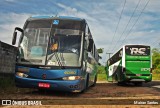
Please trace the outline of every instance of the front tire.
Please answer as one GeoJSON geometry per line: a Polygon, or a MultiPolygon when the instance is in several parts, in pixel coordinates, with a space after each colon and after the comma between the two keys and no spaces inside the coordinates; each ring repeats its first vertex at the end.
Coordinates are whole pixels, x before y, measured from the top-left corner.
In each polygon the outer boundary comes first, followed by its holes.
{"type": "Polygon", "coordinates": [[[95,87],[96,85],[97,79],[97,75],[95,75],[94,82],[92,86],[90,87],[95,87]]]}
{"type": "Polygon", "coordinates": [[[85,86],[83,90],[80,92],[83,93],[88,89],[89,83],[89,74],[87,74],[86,79],[85,86]]]}
{"type": "Polygon", "coordinates": [[[134,85],[137,86],[142,86],[142,82],[134,82],[134,85]]]}

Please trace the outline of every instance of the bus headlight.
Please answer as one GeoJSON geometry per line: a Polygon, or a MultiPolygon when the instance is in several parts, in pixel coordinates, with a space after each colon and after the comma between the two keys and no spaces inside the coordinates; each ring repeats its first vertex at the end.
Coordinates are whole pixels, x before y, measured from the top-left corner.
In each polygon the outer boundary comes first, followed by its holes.
{"type": "Polygon", "coordinates": [[[28,75],[24,73],[20,72],[17,72],[16,75],[20,77],[26,77],[24,78],[28,77],[28,75]]]}
{"type": "Polygon", "coordinates": [[[68,77],[64,77],[61,79],[66,80],[77,80],[81,79],[81,76],[66,76],[68,77]]]}

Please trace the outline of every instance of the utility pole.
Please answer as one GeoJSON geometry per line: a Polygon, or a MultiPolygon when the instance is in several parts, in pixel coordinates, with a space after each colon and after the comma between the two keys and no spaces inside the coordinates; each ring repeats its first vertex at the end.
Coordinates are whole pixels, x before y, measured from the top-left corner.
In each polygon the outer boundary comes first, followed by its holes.
{"type": "Polygon", "coordinates": [[[110,55],[114,53],[105,53],[109,55],[109,59],[110,59],[110,55]]]}
{"type": "MultiPolygon", "coordinates": [[[[110,55],[114,53],[105,53],[109,55],[109,59],[110,59],[110,55]]],[[[106,59],[105,65],[107,62],[107,61],[106,59]]],[[[107,57],[105,58],[107,59],[107,57]]]]}

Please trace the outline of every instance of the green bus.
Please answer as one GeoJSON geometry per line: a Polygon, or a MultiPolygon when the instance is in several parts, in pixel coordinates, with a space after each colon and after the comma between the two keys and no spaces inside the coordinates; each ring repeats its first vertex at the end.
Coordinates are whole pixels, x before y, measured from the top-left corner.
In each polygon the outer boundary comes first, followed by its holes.
{"type": "Polygon", "coordinates": [[[150,46],[144,45],[124,45],[123,47],[110,58],[107,61],[105,68],[107,76],[107,80],[112,82],[116,82],[119,84],[132,83],[136,85],[142,85],[143,82],[150,82],[152,79],[152,73],[151,71],[152,67],[151,54],[151,50],[150,46]]]}

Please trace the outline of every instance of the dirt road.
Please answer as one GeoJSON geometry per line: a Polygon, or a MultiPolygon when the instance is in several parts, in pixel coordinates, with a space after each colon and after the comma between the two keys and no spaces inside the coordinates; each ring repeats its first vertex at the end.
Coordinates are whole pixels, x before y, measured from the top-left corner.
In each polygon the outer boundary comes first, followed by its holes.
{"type": "Polygon", "coordinates": [[[16,88],[8,90],[3,90],[1,89],[0,99],[6,99],[18,101],[41,101],[41,104],[44,105],[115,105],[113,104],[120,105],[131,105],[138,104],[143,105],[144,102],[146,102],[146,104],[150,104],[155,105],[160,105],[160,88],[155,87],[159,85],[160,85],[160,81],[151,81],[153,82],[145,83],[141,86],[128,85],[122,86],[117,86],[117,84],[116,83],[98,82],[96,86],[94,87],[90,87],[86,92],[82,93],[71,93],[65,92],[47,91],[39,92],[38,90],[34,89],[28,89],[16,88]],[[143,103],[139,103],[142,102],[143,102],[143,103]]]}

